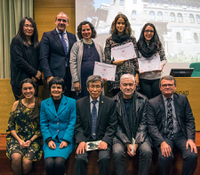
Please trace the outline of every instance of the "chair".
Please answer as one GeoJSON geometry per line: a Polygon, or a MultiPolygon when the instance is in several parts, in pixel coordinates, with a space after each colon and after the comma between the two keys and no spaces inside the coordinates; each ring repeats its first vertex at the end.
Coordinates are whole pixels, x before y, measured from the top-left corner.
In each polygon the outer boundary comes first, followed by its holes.
{"type": "Polygon", "coordinates": [[[200,62],[193,62],[195,63],[191,63],[189,67],[192,68],[194,68],[193,72],[191,76],[192,77],[200,77],[200,62]]]}

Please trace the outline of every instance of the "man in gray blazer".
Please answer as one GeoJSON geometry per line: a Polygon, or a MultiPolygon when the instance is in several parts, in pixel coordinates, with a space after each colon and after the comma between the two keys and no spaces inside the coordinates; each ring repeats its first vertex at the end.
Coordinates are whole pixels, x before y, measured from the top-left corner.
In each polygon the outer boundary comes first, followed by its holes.
{"type": "Polygon", "coordinates": [[[158,151],[159,157],[158,161],[159,165],[160,174],[165,175],[169,175],[171,166],[174,157],[172,151],[175,146],[180,150],[183,158],[183,162],[182,175],[193,175],[197,165],[197,159],[198,155],[197,152],[197,148],[195,144],[195,128],[194,117],[190,105],[186,96],[175,93],[176,87],[176,81],[173,76],[165,76],[160,79],[160,89],[162,94],[150,100],[147,110],[147,119],[149,131],[150,134],[158,151]]]}
{"type": "Polygon", "coordinates": [[[139,168],[138,175],[147,175],[150,173],[150,169],[152,157],[152,151],[151,146],[147,132],[147,123],[146,119],[147,101],[148,101],[146,97],[135,90],[136,86],[135,80],[133,75],[129,74],[124,74],[120,79],[120,92],[113,98],[116,102],[117,110],[117,120],[118,118],[117,130],[114,138],[113,139],[113,159],[116,171],[116,175],[126,175],[125,156],[125,150],[131,158],[132,157],[139,153],[139,168]]]}

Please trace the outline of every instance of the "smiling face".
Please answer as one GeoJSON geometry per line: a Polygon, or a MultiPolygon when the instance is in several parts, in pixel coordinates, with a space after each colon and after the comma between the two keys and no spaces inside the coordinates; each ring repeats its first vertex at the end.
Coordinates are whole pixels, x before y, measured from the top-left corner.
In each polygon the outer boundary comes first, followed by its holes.
{"type": "Polygon", "coordinates": [[[29,20],[26,19],[24,24],[23,27],[23,32],[26,37],[31,37],[32,36],[34,32],[34,28],[32,24],[29,20]]]}
{"type": "Polygon", "coordinates": [[[123,18],[121,17],[117,20],[116,25],[116,29],[118,33],[118,35],[122,35],[124,33],[125,27],[125,22],[123,18]]]}
{"type": "Polygon", "coordinates": [[[22,90],[21,88],[23,96],[28,99],[29,99],[33,98],[35,93],[35,89],[31,83],[24,83],[22,86],[22,90]]]}
{"type": "Polygon", "coordinates": [[[68,25],[68,19],[67,15],[61,13],[59,14],[58,14],[56,19],[55,22],[57,28],[62,34],[66,29],[66,28],[68,25]]]}
{"type": "Polygon", "coordinates": [[[150,42],[154,35],[154,28],[148,25],[145,29],[144,32],[144,36],[147,43],[151,43],[150,42]]]}
{"type": "Polygon", "coordinates": [[[123,94],[123,98],[128,99],[130,99],[132,96],[136,88],[136,85],[133,79],[131,78],[126,78],[122,79],[122,80],[120,84],[120,90],[121,90],[123,94]]]}
{"type": "Polygon", "coordinates": [[[62,86],[63,85],[57,84],[52,84],[51,88],[50,89],[51,93],[50,91],[52,97],[54,98],[52,99],[60,99],[62,96],[63,91],[62,86]]]}
{"type": "Polygon", "coordinates": [[[174,80],[166,80],[164,79],[161,81],[160,90],[165,97],[170,98],[174,93],[176,89],[176,87],[174,83],[174,80]]]}
{"type": "Polygon", "coordinates": [[[81,33],[83,38],[87,40],[87,39],[91,39],[92,31],[89,25],[90,24],[84,24],[86,25],[82,25],[82,28],[81,33]]]}
{"type": "Polygon", "coordinates": [[[90,95],[93,100],[97,100],[97,99],[101,94],[102,90],[101,81],[97,81],[93,82],[89,82],[89,87],[87,87],[87,89],[90,95]]]}

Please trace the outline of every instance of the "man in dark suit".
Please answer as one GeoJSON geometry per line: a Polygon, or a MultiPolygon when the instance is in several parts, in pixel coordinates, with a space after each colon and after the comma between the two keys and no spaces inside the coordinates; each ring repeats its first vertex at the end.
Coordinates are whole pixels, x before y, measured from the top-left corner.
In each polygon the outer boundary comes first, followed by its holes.
{"type": "Polygon", "coordinates": [[[146,117],[147,109],[147,98],[143,95],[136,91],[135,92],[136,86],[134,76],[130,74],[123,74],[120,79],[120,92],[113,98],[116,102],[117,110],[117,116],[118,122],[116,134],[115,133],[116,137],[113,138],[113,159],[116,171],[116,175],[126,175],[125,156],[125,151],[126,149],[128,154],[131,158],[137,154],[139,154],[139,168],[138,175],[149,175],[150,171],[152,156],[152,151],[151,146],[147,132],[147,121],[146,117]]]}
{"type": "Polygon", "coordinates": [[[88,159],[87,159],[89,152],[87,150],[87,146],[86,142],[95,141],[100,141],[97,149],[99,157],[98,161],[99,169],[99,175],[109,175],[110,171],[109,156],[110,149],[112,144],[112,140],[116,129],[117,118],[116,120],[116,106],[114,100],[102,95],[101,94],[103,86],[103,81],[101,77],[96,75],[92,75],[88,77],[86,84],[88,91],[90,95],[82,98],[77,101],[77,119],[75,129],[75,141],[77,145],[76,153],[75,174],[78,175],[86,175],[86,170],[88,159]]]}
{"type": "Polygon", "coordinates": [[[176,82],[173,76],[163,76],[160,81],[160,89],[162,94],[150,100],[147,110],[147,119],[149,131],[150,135],[151,135],[159,154],[159,166],[160,174],[164,175],[168,175],[170,172],[170,168],[174,158],[172,150],[175,146],[181,153],[183,158],[183,162],[182,175],[193,175],[197,165],[197,148],[195,144],[195,128],[194,117],[191,110],[187,97],[185,95],[175,94],[176,86],[176,82]]]}
{"type": "Polygon", "coordinates": [[[41,66],[44,73],[44,77],[46,78],[48,84],[53,77],[58,77],[63,78],[66,84],[66,89],[64,93],[65,95],[70,96],[71,88],[71,76],[69,64],[70,55],[70,51],[72,47],[72,46],[76,41],[76,36],[73,34],[66,31],[66,27],[67,27],[69,23],[69,19],[66,13],[60,12],[56,17],[55,21],[56,27],[53,31],[47,32],[44,33],[40,44],[40,56],[41,66]]]}

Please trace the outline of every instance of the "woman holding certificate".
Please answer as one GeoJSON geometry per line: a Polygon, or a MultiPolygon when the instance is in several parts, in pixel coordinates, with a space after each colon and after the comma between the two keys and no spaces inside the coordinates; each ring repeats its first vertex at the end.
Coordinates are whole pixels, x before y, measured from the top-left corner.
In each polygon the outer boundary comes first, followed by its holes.
{"type": "Polygon", "coordinates": [[[70,57],[70,67],[72,79],[72,91],[76,92],[74,95],[76,99],[89,95],[89,94],[86,87],[86,82],[87,78],[91,75],[93,75],[94,65],[95,61],[100,62],[104,62],[105,59],[103,50],[102,46],[92,40],[92,38],[96,38],[96,32],[94,27],[91,23],[87,21],[82,21],[77,28],[77,34],[80,41],[75,42],[71,50],[70,57]]]}
{"type": "Polygon", "coordinates": [[[158,36],[155,26],[151,23],[146,23],[148,24],[145,24],[141,32],[141,34],[139,40],[137,44],[139,52],[139,56],[140,58],[138,59],[139,63],[140,81],[140,87],[143,94],[147,96],[148,100],[160,94],[159,83],[159,81],[161,77],[161,73],[165,64],[167,63],[164,50],[158,36]],[[148,68],[144,66],[148,64],[148,68]]]}
{"type": "Polygon", "coordinates": [[[108,90],[110,93],[111,91],[113,96],[117,94],[120,90],[119,87],[120,81],[120,77],[124,74],[125,74],[129,73],[134,75],[135,77],[136,82],[137,86],[139,82],[138,71],[138,58],[137,60],[138,55],[138,51],[135,37],[131,36],[131,32],[132,32],[128,18],[123,14],[118,14],[112,23],[111,28],[111,35],[106,41],[105,52],[104,50],[105,55],[106,63],[113,64],[117,65],[115,80],[116,81],[109,81],[108,84],[108,90]],[[130,59],[130,56],[127,51],[128,49],[132,51],[133,51],[132,57],[130,59]],[[123,48],[124,45],[124,50],[123,48]]]}

